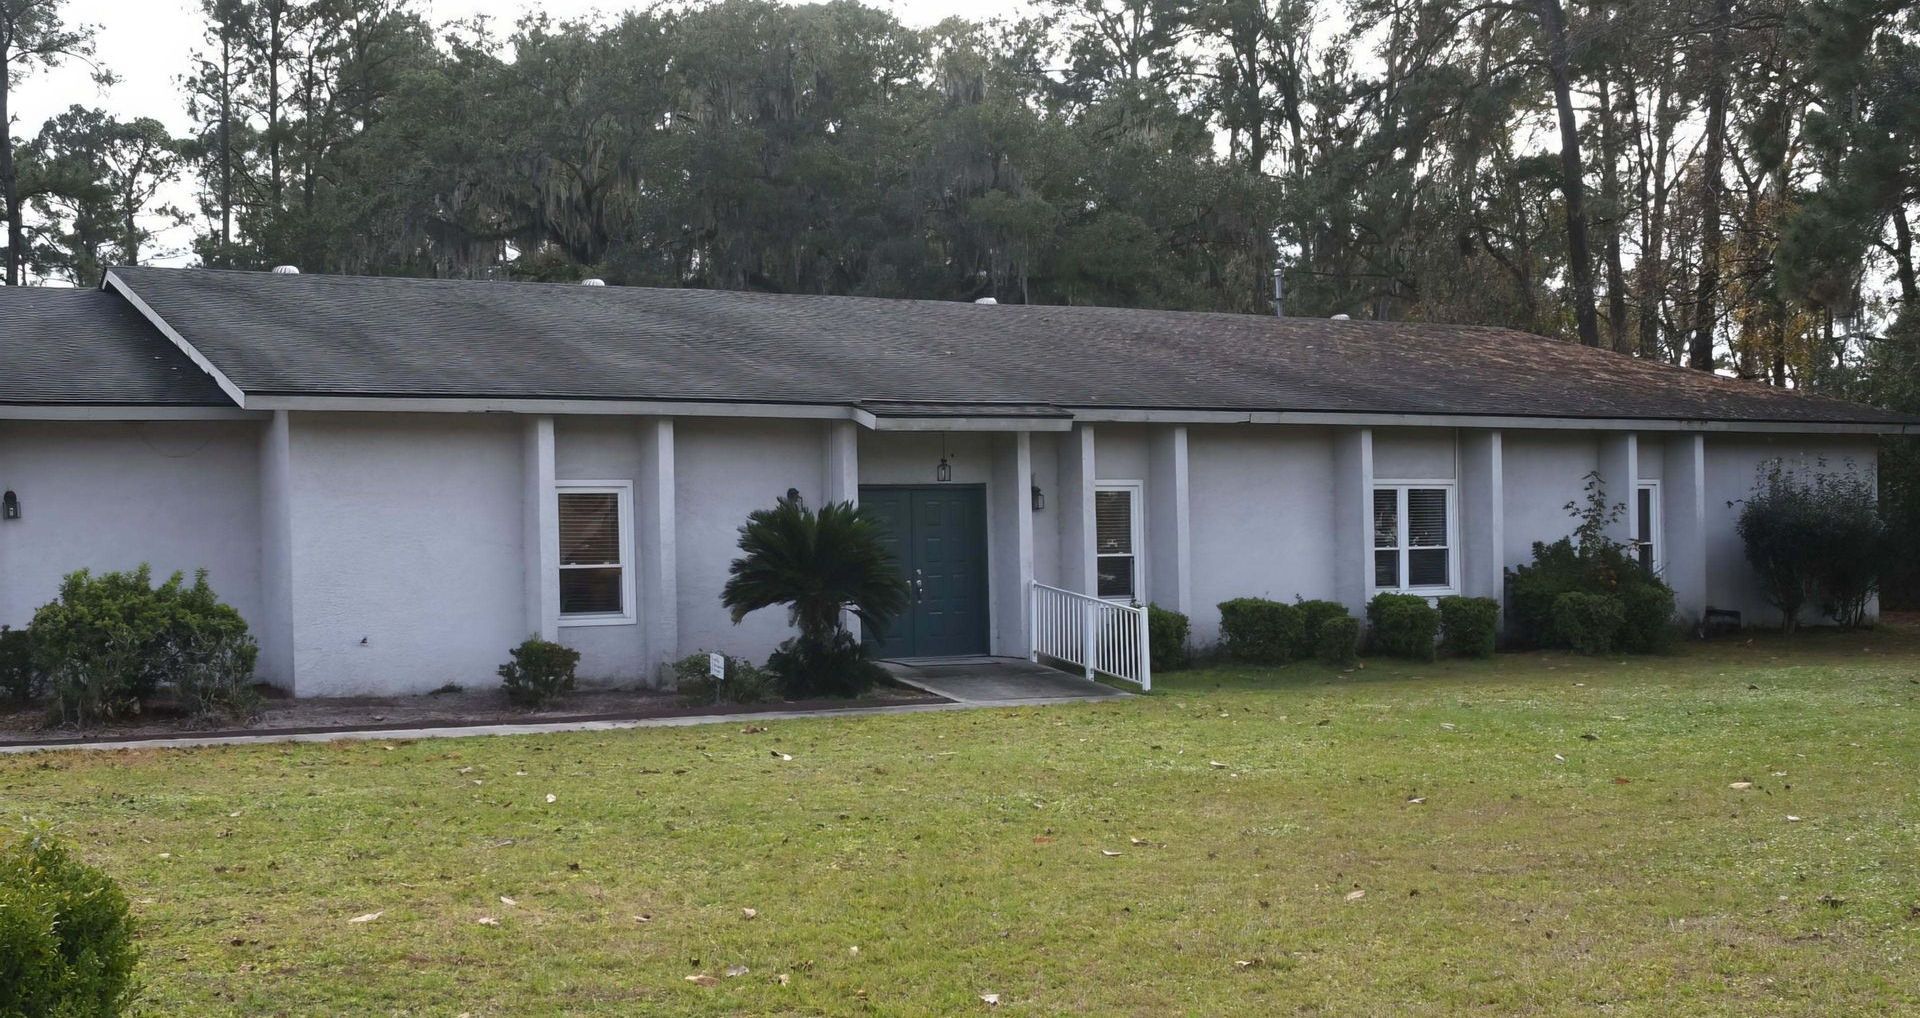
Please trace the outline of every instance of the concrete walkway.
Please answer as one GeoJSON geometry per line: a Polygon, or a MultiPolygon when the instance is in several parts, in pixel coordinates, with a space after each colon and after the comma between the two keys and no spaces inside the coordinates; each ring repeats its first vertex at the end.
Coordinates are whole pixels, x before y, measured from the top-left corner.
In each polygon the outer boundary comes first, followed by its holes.
{"type": "Polygon", "coordinates": [[[883,661],[882,665],[898,682],[968,705],[994,705],[1112,698],[1132,695],[1083,677],[1016,658],[981,657],[958,659],[883,661]]]}
{"type": "Polygon", "coordinates": [[[159,737],[97,742],[0,745],[0,755],[77,750],[183,749],[188,748],[306,742],[356,741],[389,741],[574,732],[594,732],[659,727],[677,727],[712,724],[759,724],[776,721],[918,713],[993,708],[1045,706],[1085,702],[1089,696],[1074,695],[1053,697],[1019,697],[1000,700],[981,700],[840,709],[760,712],[633,719],[399,729],[363,729],[327,732],[263,733],[257,735],[193,736],[159,737]]]}

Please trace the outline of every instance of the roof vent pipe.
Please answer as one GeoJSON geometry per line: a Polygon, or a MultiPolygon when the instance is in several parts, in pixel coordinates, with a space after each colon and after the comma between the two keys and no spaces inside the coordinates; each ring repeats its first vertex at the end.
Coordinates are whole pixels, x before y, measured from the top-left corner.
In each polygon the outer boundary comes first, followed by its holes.
{"type": "Polygon", "coordinates": [[[283,274],[290,275],[299,274],[300,270],[297,266],[289,265],[280,265],[272,268],[271,272],[274,274],[283,274]]]}
{"type": "Polygon", "coordinates": [[[585,286],[605,286],[607,285],[603,279],[597,278],[588,278],[582,280],[580,285],[585,286]]]}
{"type": "Polygon", "coordinates": [[[1350,316],[1344,312],[1331,316],[1331,320],[1338,321],[1345,321],[1350,320],[1350,316]]]}
{"type": "Polygon", "coordinates": [[[997,305],[998,302],[996,298],[990,296],[976,299],[973,303],[981,305],[997,305]]]}

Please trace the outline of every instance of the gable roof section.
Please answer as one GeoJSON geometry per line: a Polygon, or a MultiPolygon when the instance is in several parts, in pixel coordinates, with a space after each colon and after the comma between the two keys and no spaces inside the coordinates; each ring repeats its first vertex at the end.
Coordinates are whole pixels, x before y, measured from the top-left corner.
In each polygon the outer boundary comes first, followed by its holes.
{"type": "Polygon", "coordinates": [[[117,295],[100,291],[21,286],[0,288],[0,405],[131,407],[234,407],[233,401],[130,304],[117,295]]]}
{"type": "Polygon", "coordinates": [[[1832,399],[1803,395],[1498,328],[1082,307],[1002,305],[700,290],[308,275],[137,267],[114,269],[108,285],[125,288],[246,397],[280,397],[707,402],[883,406],[899,416],[911,405],[1089,409],[1520,417],[1899,426],[1915,419],[1832,399]]]}

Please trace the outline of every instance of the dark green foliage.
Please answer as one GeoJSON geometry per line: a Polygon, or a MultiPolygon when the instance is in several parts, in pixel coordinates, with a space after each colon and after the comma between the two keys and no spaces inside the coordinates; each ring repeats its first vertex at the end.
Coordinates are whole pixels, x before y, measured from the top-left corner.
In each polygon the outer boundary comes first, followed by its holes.
{"type": "Polygon", "coordinates": [[[1567,506],[1577,523],[1573,536],[1549,544],[1535,542],[1532,562],[1509,571],[1509,618],[1520,640],[1534,646],[1576,649],[1569,634],[1559,625],[1559,601],[1565,594],[1606,595],[1624,610],[1622,626],[1607,637],[1606,645],[1639,652],[1654,652],[1668,647],[1674,635],[1674,594],[1666,584],[1640,564],[1630,547],[1614,541],[1608,533],[1625,506],[1607,503],[1598,474],[1589,475],[1586,501],[1567,506]]]}
{"type": "Polygon", "coordinates": [[[727,657],[724,678],[716,679],[711,674],[709,653],[700,652],[681,659],[673,665],[677,691],[692,703],[703,705],[752,704],[773,701],[779,699],[779,684],[772,674],[744,659],[727,657]]]}
{"type": "Polygon", "coordinates": [[[887,679],[885,671],[868,657],[866,646],[846,631],[834,631],[823,641],[799,635],[784,641],[769,658],[767,667],[778,679],[782,694],[788,699],[810,699],[824,697],[859,697],[887,679]]]}
{"type": "Polygon", "coordinates": [[[1153,672],[1157,674],[1186,667],[1190,660],[1189,646],[1190,620],[1185,614],[1150,603],[1147,607],[1147,617],[1150,663],[1153,672]]]}
{"type": "Polygon", "coordinates": [[[19,703],[27,703],[41,694],[44,683],[34,660],[30,632],[26,630],[15,630],[0,624],[0,697],[19,703]]]}
{"type": "Polygon", "coordinates": [[[1764,468],[1759,482],[1743,504],[1737,526],[1749,562],[1758,576],[1767,602],[1781,612],[1783,628],[1793,631],[1805,606],[1815,605],[1845,628],[1866,623],[1866,607],[1879,586],[1881,575],[1893,547],[1880,514],[1878,492],[1872,479],[1850,468],[1835,472],[1818,469],[1809,478],[1774,464],[1764,468]]]}
{"type": "Polygon", "coordinates": [[[157,587],[152,585],[150,568],[143,564],[137,570],[93,576],[85,569],[65,577],[57,600],[37,609],[30,628],[35,664],[48,679],[55,719],[87,725],[128,713],[164,686],[172,688],[186,708],[199,712],[245,711],[252,705],[251,678],[258,650],[237,610],[220,602],[201,569],[190,587],[178,572],[157,587]]]}
{"type": "Polygon", "coordinates": [[[1349,615],[1343,614],[1336,618],[1323,618],[1318,627],[1314,656],[1323,663],[1342,668],[1352,668],[1357,664],[1361,633],[1360,621],[1349,615]]]}
{"type": "Polygon", "coordinates": [[[1660,653],[1669,650],[1679,634],[1676,617],[1676,605],[1673,591],[1660,584],[1641,584],[1622,587],[1616,595],[1622,604],[1623,621],[1618,644],[1625,650],[1636,653],[1660,653]]]}
{"type": "Polygon", "coordinates": [[[826,504],[816,513],[797,500],[781,499],[774,508],[754,511],[740,531],[741,557],[734,561],[721,597],[736,624],[752,611],[776,605],[787,605],[790,623],[800,632],[771,655],[767,667],[779,676],[784,694],[791,698],[860,695],[885,676],[867,657],[867,647],[841,628],[841,613],[852,612],[870,632],[880,635],[907,606],[908,589],[883,541],[880,525],[870,512],[847,502],[826,504]]]}
{"type": "Polygon", "coordinates": [[[1556,600],[1553,613],[1553,624],[1556,641],[1580,654],[1597,655],[1609,653],[1617,646],[1626,618],[1625,607],[1620,597],[1614,595],[1571,592],[1560,595],[1556,600]]]}
{"type": "Polygon", "coordinates": [[[0,851],[0,1015],[9,1018],[113,1018],[130,1008],[137,989],[134,979],[138,958],[128,900],[106,874],[77,860],[47,836],[33,834],[0,851]]]}
{"type": "Polygon", "coordinates": [[[1298,599],[1294,605],[1300,616],[1302,625],[1301,639],[1294,656],[1302,659],[1315,656],[1320,645],[1320,629],[1326,620],[1350,617],[1346,605],[1326,600],[1310,600],[1298,599]]]}
{"type": "Polygon", "coordinates": [[[578,650],[534,637],[530,637],[510,652],[511,660],[498,669],[503,688],[510,702],[520,706],[537,707],[544,706],[575,687],[575,670],[581,656],[578,650]]]}
{"type": "Polygon", "coordinates": [[[1439,624],[1439,614],[1423,596],[1410,594],[1380,593],[1368,603],[1369,642],[1373,652],[1387,656],[1431,661],[1435,656],[1435,642],[1439,624]]]}
{"type": "Polygon", "coordinates": [[[1237,598],[1219,604],[1223,647],[1228,656],[1240,661],[1259,664],[1284,664],[1294,659],[1302,644],[1304,629],[1302,613],[1295,606],[1262,598],[1237,598]]]}
{"type": "Polygon", "coordinates": [[[1440,615],[1443,651],[1458,656],[1480,658],[1490,657],[1495,653],[1500,609],[1499,602],[1493,599],[1455,596],[1438,598],[1437,608],[1440,615]]]}

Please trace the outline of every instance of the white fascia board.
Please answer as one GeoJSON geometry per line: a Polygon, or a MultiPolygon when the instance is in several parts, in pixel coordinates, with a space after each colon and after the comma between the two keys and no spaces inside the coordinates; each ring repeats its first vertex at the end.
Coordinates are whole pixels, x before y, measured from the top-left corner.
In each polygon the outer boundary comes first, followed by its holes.
{"type": "Polygon", "coordinates": [[[221,389],[241,408],[248,408],[245,393],[176,330],[160,316],[126,284],[109,270],[104,276],[102,287],[112,289],[121,295],[200,369],[214,379],[221,389]]]}
{"type": "Polygon", "coordinates": [[[472,397],[414,397],[278,395],[257,393],[249,398],[248,408],[297,411],[487,413],[563,415],[727,417],[848,420],[856,418],[855,411],[846,406],[703,401],[611,400],[472,397]]]}
{"type": "Polygon", "coordinates": [[[231,407],[159,406],[28,405],[0,405],[0,420],[109,421],[218,421],[270,419],[271,414],[231,407]]]}
{"type": "Polygon", "coordinates": [[[1208,411],[1101,408],[1069,408],[1078,422],[1176,423],[1189,424],[1278,424],[1369,427],[1447,427],[1522,430],[1584,430],[1814,434],[1920,434],[1920,425],[1898,423],[1725,421],[1643,418],[1630,419],[1439,414],[1432,415],[1367,413],[1208,411]]]}
{"type": "Polygon", "coordinates": [[[1072,429],[1074,419],[1067,417],[1005,417],[983,416],[948,417],[876,416],[861,410],[863,424],[870,430],[910,432],[1066,432],[1072,429]],[[869,419],[874,423],[866,424],[869,419]]]}

